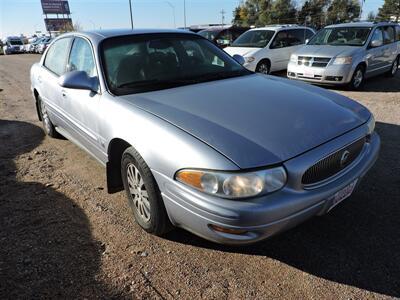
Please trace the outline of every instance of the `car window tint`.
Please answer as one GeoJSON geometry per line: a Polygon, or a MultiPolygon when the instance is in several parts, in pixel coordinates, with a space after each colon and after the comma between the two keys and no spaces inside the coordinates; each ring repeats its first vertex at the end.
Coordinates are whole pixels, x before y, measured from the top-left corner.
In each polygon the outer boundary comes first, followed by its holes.
{"type": "Polygon", "coordinates": [[[288,41],[288,36],[287,31],[281,31],[279,32],[278,32],[271,46],[271,48],[283,48],[289,46],[288,41]]]}
{"type": "Polygon", "coordinates": [[[400,26],[396,26],[396,40],[399,41],[400,41],[400,26]]]}
{"type": "Polygon", "coordinates": [[[393,43],[395,40],[395,35],[394,28],[391,26],[387,26],[389,27],[384,28],[383,35],[384,33],[384,43],[386,44],[393,43]]]}
{"type": "Polygon", "coordinates": [[[75,38],[72,46],[71,53],[69,58],[68,67],[68,71],[83,71],[87,73],[91,77],[96,76],[95,62],[93,57],[91,45],[83,38],[75,38]]]}
{"type": "Polygon", "coordinates": [[[63,38],[58,40],[52,44],[48,51],[45,59],[44,66],[57,75],[61,75],[64,74],[65,70],[65,66],[69,48],[70,40],[72,39],[68,38],[63,38]]]}
{"type": "Polygon", "coordinates": [[[383,33],[381,28],[376,28],[376,29],[373,34],[371,41],[375,40],[379,40],[382,41],[383,44],[383,33]]]}
{"type": "Polygon", "coordinates": [[[306,31],[305,29],[294,29],[296,30],[292,30],[288,31],[288,42],[289,46],[294,46],[304,44],[306,31]]]}
{"type": "Polygon", "coordinates": [[[232,36],[231,31],[227,30],[223,30],[217,37],[217,38],[216,42],[220,45],[229,45],[232,41],[232,36]]]}

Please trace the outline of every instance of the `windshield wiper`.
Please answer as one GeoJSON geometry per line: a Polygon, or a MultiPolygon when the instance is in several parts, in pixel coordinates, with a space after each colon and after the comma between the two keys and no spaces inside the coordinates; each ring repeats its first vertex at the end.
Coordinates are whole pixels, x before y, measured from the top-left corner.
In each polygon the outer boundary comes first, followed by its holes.
{"type": "Polygon", "coordinates": [[[155,79],[148,80],[138,81],[123,83],[117,86],[117,88],[133,88],[146,86],[154,84],[157,85],[173,85],[190,84],[199,82],[198,80],[186,79],[182,78],[184,79],[163,80],[155,79]]]}

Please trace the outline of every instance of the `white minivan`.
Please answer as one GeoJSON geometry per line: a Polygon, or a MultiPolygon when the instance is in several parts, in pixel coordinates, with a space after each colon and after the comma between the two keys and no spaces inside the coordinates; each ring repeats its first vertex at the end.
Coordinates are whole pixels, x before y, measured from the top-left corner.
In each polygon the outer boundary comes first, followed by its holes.
{"type": "Polygon", "coordinates": [[[274,25],[266,27],[251,29],[244,33],[235,40],[230,47],[223,49],[230,55],[242,55],[245,61],[244,66],[249,70],[266,74],[276,71],[285,70],[290,59],[291,54],[301,47],[309,39],[316,33],[312,28],[293,25],[274,25]]]}

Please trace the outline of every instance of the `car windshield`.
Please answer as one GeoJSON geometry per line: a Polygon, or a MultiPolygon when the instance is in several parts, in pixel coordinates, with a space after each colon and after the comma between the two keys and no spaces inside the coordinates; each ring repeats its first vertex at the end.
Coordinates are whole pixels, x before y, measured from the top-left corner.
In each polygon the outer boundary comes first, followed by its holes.
{"type": "Polygon", "coordinates": [[[111,38],[104,40],[101,46],[101,55],[105,71],[106,80],[111,91],[117,95],[129,94],[150,91],[203,82],[251,74],[226,53],[210,42],[200,36],[185,34],[149,34],[145,35],[135,35],[111,38]]]}
{"type": "Polygon", "coordinates": [[[359,27],[361,28],[353,27],[339,27],[337,28],[325,28],[318,32],[310,41],[307,45],[322,45],[345,46],[361,46],[365,44],[372,29],[368,27],[359,27]]]}
{"type": "Polygon", "coordinates": [[[199,31],[198,34],[208,39],[209,40],[213,41],[216,37],[220,31],[221,30],[201,30],[203,31],[199,31]]]}
{"type": "Polygon", "coordinates": [[[12,46],[17,45],[23,45],[22,41],[20,40],[11,40],[9,41],[10,45],[14,45],[12,46]]]}
{"type": "Polygon", "coordinates": [[[262,48],[266,47],[274,35],[275,31],[269,30],[251,30],[246,32],[241,35],[235,40],[231,46],[234,47],[249,47],[262,48]]]}

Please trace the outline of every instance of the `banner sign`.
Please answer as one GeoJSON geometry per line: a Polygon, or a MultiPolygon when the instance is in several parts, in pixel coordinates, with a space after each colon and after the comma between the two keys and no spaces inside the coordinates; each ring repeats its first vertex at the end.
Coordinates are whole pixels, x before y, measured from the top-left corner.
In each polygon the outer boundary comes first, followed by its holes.
{"type": "Polygon", "coordinates": [[[46,30],[50,32],[57,31],[64,31],[67,29],[71,30],[73,27],[72,21],[71,18],[45,18],[45,20],[46,30]]]}
{"type": "Polygon", "coordinates": [[[69,6],[68,1],[64,0],[41,0],[42,9],[44,14],[70,14],[70,10],[69,6]]]}

